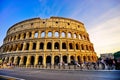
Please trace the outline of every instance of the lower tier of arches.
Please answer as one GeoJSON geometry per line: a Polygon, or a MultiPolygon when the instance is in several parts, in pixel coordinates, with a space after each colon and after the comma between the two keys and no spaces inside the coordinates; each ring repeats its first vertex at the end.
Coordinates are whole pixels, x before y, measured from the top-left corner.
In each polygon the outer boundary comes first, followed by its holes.
{"type": "Polygon", "coordinates": [[[21,65],[30,66],[30,65],[34,66],[39,65],[43,65],[45,67],[47,65],[57,65],[61,63],[70,64],[68,63],[73,64],[76,62],[78,63],[89,62],[95,62],[97,61],[97,57],[96,54],[93,53],[92,57],[91,55],[80,55],[76,54],[70,55],[72,54],[65,54],[67,55],[63,54],[55,54],[57,55],[53,54],[49,54],[51,55],[45,54],[35,54],[21,55],[17,54],[19,55],[4,55],[2,58],[3,62],[7,63],[11,63],[19,66],[21,65]]]}

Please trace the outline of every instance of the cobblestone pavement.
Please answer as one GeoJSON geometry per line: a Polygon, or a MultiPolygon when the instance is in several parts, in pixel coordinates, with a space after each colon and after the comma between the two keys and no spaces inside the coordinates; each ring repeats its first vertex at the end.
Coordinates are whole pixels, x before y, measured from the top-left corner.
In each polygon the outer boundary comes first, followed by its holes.
{"type": "Polygon", "coordinates": [[[0,69],[0,75],[15,77],[16,77],[16,80],[20,80],[21,77],[21,80],[25,80],[23,79],[28,80],[120,80],[120,71],[114,70],[82,70],[84,71],[80,70],[51,70],[47,69],[49,70],[39,69],[32,69],[28,68],[30,69],[22,68],[15,68],[11,69],[0,69]]]}

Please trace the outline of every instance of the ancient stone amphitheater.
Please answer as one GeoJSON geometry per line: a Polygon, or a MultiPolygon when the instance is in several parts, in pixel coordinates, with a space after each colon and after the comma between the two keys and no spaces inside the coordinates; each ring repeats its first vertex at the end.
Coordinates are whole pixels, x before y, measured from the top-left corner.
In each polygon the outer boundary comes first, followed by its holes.
{"type": "Polygon", "coordinates": [[[46,67],[48,65],[57,65],[60,63],[65,63],[65,64],[74,62],[75,61],[79,63],[80,62],[96,62],[97,58],[96,54],[94,50],[93,44],[90,42],[89,35],[86,30],[84,24],[78,21],[72,19],[60,17],[51,17],[48,19],[33,18],[31,19],[25,20],[15,24],[8,29],[6,37],[5,37],[3,45],[0,48],[1,56],[3,61],[9,63],[13,63],[16,65],[21,66],[23,65],[27,67],[28,66],[34,66],[41,65],[44,67],[46,67]]]}

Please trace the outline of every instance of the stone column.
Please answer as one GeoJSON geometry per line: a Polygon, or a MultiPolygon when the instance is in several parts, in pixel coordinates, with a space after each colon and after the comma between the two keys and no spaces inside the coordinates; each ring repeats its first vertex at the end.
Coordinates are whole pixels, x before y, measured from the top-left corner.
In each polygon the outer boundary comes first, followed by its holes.
{"type": "Polygon", "coordinates": [[[54,65],[54,54],[52,54],[52,60],[51,64],[54,65]]]}
{"type": "Polygon", "coordinates": [[[30,38],[29,37],[29,32],[27,32],[26,35],[26,39],[30,38]]]}
{"type": "Polygon", "coordinates": [[[30,50],[32,50],[33,44],[34,43],[30,42],[29,49],[30,50]]]}
{"type": "Polygon", "coordinates": [[[64,62],[63,61],[63,58],[61,53],[60,55],[60,63],[64,62]]]}
{"type": "Polygon", "coordinates": [[[24,56],[21,56],[20,63],[19,65],[23,65],[24,63],[24,56]]]}
{"type": "Polygon", "coordinates": [[[24,42],[23,45],[22,51],[24,51],[26,48],[26,42],[24,42]]]}
{"type": "Polygon", "coordinates": [[[38,63],[39,55],[36,55],[35,60],[35,65],[34,63],[35,66],[39,64],[38,63]]]}
{"type": "Polygon", "coordinates": [[[13,62],[11,61],[12,57],[13,56],[10,56],[9,59],[9,63],[13,62]]]}
{"type": "Polygon", "coordinates": [[[68,54],[68,61],[66,62],[71,63],[70,60],[70,54],[68,54]]]}
{"type": "Polygon", "coordinates": [[[16,66],[18,59],[17,61],[17,56],[14,57],[14,62],[13,62],[16,66]]]}
{"type": "Polygon", "coordinates": [[[28,67],[30,64],[31,60],[31,56],[29,54],[27,57],[27,61],[26,66],[28,67]]]}
{"type": "Polygon", "coordinates": [[[44,51],[46,51],[47,44],[46,43],[46,39],[44,42],[44,51]]]}
{"type": "Polygon", "coordinates": [[[33,30],[32,32],[32,38],[34,38],[34,36],[35,32],[33,30]]]}
{"type": "Polygon", "coordinates": [[[77,59],[77,55],[75,53],[75,61],[79,61],[77,59]]]}
{"type": "Polygon", "coordinates": [[[38,52],[40,45],[39,47],[40,43],[41,42],[37,41],[36,45],[36,49],[38,52]]]}
{"type": "Polygon", "coordinates": [[[43,66],[46,67],[46,55],[44,53],[43,58],[43,66]]]}
{"type": "Polygon", "coordinates": [[[62,51],[62,41],[60,39],[59,43],[59,47],[60,49],[58,50],[62,51]]]}
{"type": "Polygon", "coordinates": [[[52,52],[54,49],[54,41],[52,41],[52,52]]]}

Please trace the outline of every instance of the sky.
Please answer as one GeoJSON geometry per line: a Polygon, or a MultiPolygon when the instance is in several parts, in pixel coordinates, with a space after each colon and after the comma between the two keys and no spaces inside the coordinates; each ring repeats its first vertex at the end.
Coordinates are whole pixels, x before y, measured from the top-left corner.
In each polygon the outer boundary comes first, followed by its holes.
{"type": "Polygon", "coordinates": [[[91,41],[94,45],[95,50],[98,55],[102,53],[113,53],[120,50],[120,0],[0,0],[0,47],[3,43],[3,39],[5,38],[7,30],[14,24],[27,19],[38,17],[43,18],[41,19],[49,18],[52,16],[56,16],[70,18],[83,22],[89,35],[91,41]]]}

